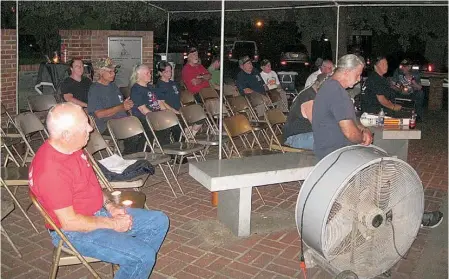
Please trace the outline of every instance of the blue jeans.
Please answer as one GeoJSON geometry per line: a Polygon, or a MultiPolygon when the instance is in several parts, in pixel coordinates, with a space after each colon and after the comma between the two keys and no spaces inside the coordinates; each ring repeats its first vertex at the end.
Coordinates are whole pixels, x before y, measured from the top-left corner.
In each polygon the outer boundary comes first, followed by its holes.
{"type": "Polygon", "coordinates": [[[313,132],[308,132],[310,133],[303,133],[295,135],[289,136],[285,142],[285,145],[296,148],[300,148],[304,149],[313,150],[314,139],[313,136],[313,132]]]}
{"type": "MultiPolygon", "coordinates": [[[[142,209],[128,208],[127,212],[132,216],[133,222],[131,230],[123,233],[108,229],[99,229],[88,232],[81,232],[63,231],[66,236],[78,251],[84,256],[97,258],[97,259],[119,265],[120,267],[114,278],[117,279],[148,279],[156,262],[156,255],[162,244],[168,230],[169,224],[169,219],[162,211],[153,211],[142,209]]],[[[49,232],[56,247],[61,239],[55,231],[49,232]]],[[[110,217],[110,214],[103,208],[95,213],[95,216],[110,217]]]]}

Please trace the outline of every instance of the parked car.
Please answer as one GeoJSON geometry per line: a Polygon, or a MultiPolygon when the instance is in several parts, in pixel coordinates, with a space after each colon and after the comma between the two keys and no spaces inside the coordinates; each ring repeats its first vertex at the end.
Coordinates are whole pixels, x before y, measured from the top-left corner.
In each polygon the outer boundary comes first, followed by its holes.
{"type": "Polygon", "coordinates": [[[286,45],[282,50],[280,54],[278,62],[276,66],[278,71],[293,71],[298,73],[298,78],[297,76],[296,82],[298,86],[304,84],[311,71],[311,65],[307,49],[303,44],[298,44],[294,45],[286,45]]]}
{"type": "Polygon", "coordinates": [[[259,54],[258,49],[256,42],[252,41],[235,41],[231,49],[228,54],[228,57],[230,61],[236,62],[242,57],[247,55],[247,56],[251,57],[253,62],[258,62],[259,58],[259,54]]]}

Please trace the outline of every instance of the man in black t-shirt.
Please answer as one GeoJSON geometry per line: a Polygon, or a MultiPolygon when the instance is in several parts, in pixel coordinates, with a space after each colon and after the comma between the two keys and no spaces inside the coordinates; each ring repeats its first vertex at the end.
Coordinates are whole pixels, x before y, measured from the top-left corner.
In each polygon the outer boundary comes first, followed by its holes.
{"type": "Polygon", "coordinates": [[[65,101],[74,103],[79,105],[82,107],[87,107],[88,97],[88,92],[92,82],[89,78],[83,76],[84,70],[84,62],[80,59],[72,59],[70,65],[71,75],[68,77],[61,83],[60,88],[61,93],[65,101]]]}
{"type": "Polygon", "coordinates": [[[362,108],[363,112],[366,112],[376,114],[380,112],[381,106],[387,114],[392,114],[401,110],[401,105],[395,104],[393,102],[396,94],[394,90],[391,86],[389,82],[384,76],[388,69],[388,63],[385,57],[380,56],[376,59],[374,67],[374,71],[370,74],[365,84],[366,88],[365,94],[362,100],[362,108]]]}
{"type": "Polygon", "coordinates": [[[300,92],[293,102],[288,115],[286,123],[283,128],[283,139],[286,145],[296,148],[300,148],[312,150],[314,142],[311,121],[312,123],[312,109],[316,93],[328,75],[326,73],[322,73],[317,76],[315,81],[312,85],[300,92]]]}

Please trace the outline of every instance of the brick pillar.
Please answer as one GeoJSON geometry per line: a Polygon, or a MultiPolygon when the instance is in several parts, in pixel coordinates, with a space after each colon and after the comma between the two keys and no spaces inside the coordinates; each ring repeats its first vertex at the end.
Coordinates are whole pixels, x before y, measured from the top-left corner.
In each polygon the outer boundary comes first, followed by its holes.
{"type": "Polygon", "coordinates": [[[16,45],[17,41],[16,36],[16,29],[1,29],[1,58],[0,56],[1,63],[1,101],[6,107],[10,113],[16,113],[16,92],[17,76],[16,67],[17,69],[16,45]]]}

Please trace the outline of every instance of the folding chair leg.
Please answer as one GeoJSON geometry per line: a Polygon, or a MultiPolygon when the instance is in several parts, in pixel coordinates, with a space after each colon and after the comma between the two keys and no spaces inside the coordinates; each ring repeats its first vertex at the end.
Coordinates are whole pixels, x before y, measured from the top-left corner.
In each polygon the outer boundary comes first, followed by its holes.
{"type": "MultiPolygon", "coordinates": [[[[159,165],[160,168],[165,178],[167,183],[171,189],[173,194],[176,199],[177,197],[177,196],[167,176],[162,166],[163,165],[159,165]]],[[[171,164],[167,163],[168,167],[171,169],[170,165],[171,164]]],[[[182,188],[181,191],[182,193],[182,188]]]]}
{"type": "MultiPolygon", "coordinates": [[[[179,175],[180,170],[182,163],[182,162],[184,158],[184,156],[180,156],[180,161],[178,165],[177,175],[179,175]]],[[[195,158],[196,160],[196,157],[194,154],[195,158]]]]}
{"type": "Polygon", "coordinates": [[[254,187],[256,191],[261,199],[264,205],[266,205],[266,204],[258,188],[256,187],[254,187]]]}
{"type": "Polygon", "coordinates": [[[60,241],[57,248],[56,247],[53,253],[53,261],[50,273],[50,279],[56,279],[57,271],[59,266],[60,254],[61,256],[62,241],[60,241]]]}
{"type": "Polygon", "coordinates": [[[5,237],[19,257],[22,258],[22,256],[20,252],[13,242],[12,241],[4,228],[0,225],[1,232],[5,237]]]}
{"type": "Polygon", "coordinates": [[[19,208],[22,212],[33,228],[37,233],[39,233],[38,229],[36,227],[29,217],[26,212],[17,199],[6,184],[3,185],[13,199],[16,204],[17,204],[19,208]]]}
{"type": "MultiPolygon", "coordinates": [[[[182,194],[183,196],[184,194],[184,192],[181,186],[180,185],[176,175],[175,174],[173,170],[170,165],[171,164],[167,164],[170,171],[172,175],[175,180],[175,181],[179,188],[182,194]]],[[[167,180],[168,182],[168,178],[166,178],[167,180]]]]}
{"type": "Polygon", "coordinates": [[[279,183],[280,188],[281,188],[283,193],[285,193],[285,190],[282,184],[283,183],[279,183]]]}

